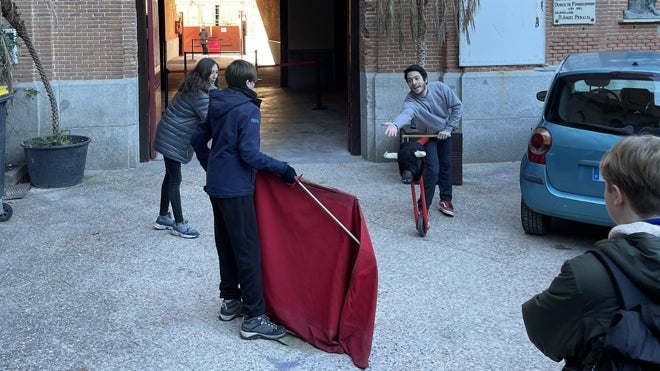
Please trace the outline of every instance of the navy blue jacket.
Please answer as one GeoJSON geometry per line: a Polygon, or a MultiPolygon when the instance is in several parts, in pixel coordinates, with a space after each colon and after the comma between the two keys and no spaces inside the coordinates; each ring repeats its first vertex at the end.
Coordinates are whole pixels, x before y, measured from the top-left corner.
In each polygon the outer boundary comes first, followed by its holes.
{"type": "Polygon", "coordinates": [[[254,99],[239,91],[231,89],[211,90],[207,120],[199,125],[191,140],[191,144],[201,165],[206,171],[206,191],[211,197],[225,198],[247,196],[253,195],[257,171],[264,170],[283,175],[288,165],[260,152],[260,127],[261,113],[257,103],[254,99]]]}

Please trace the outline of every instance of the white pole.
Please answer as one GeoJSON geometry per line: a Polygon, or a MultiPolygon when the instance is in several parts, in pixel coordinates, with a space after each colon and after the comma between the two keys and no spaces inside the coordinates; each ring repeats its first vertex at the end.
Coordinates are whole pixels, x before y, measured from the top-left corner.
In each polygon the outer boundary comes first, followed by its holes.
{"type": "Polygon", "coordinates": [[[296,182],[296,183],[300,185],[311,198],[331,217],[359,246],[360,245],[360,241],[330,212],[309,190],[302,182],[299,177],[296,182]]]}

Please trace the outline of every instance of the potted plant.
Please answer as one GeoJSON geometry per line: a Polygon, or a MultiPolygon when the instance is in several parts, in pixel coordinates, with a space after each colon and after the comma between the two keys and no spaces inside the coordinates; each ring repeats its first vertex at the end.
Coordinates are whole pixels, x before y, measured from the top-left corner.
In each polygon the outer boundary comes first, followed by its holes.
{"type": "Polygon", "coordinates": [[[2,15],[16,32],[16,36],[23,41],[31,57],[38,72],[49,100],[52,118],[52,129],[50,134],[29,139],[22,142],[21,146],[24,150],[29,177],[33,186],[45,188],[73,186],[82,182],[90,138],[66,133],[60,128],[58,107],[53,90],[39,56],[27,32],[24,21],[22,20],[13,0],[0,0],[2,15]]]}

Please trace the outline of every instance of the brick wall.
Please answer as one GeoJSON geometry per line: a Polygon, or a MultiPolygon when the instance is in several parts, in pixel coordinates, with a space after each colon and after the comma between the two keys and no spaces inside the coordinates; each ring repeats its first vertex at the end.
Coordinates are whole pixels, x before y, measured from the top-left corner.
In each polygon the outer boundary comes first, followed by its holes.
{"type": "MultiPolygon", "coordinates": [[[[137,50],[136,5],[135,0],[95,1],[67,0],[15,0],[18,10],[25,24],[50,79],[55,80],[95,80],[132,78],[137,76],[137,50]]],[[[39,80],[31,58],[23,42],[19,40],[19,61],[15,73],[15,81],[20,82],[39,80]]]]}
{"type": "MultiPolygon", "coordinates": [[[[568,54],[576,52],[604,50],[646,49],[655,50],[660,49],[660,38],[658,32],[658,23],[646,23],[642,22],[628,23],[623,21],[623,12],[628,6],[628,0],[597,0],[596,5],[596,23],[592,25],[553,25],[553,0],[545,0],[546,26],[546,65],[556,65],[568,54]]],[[[410,35],[409,16],[409,8],[397,9],[392,33],[388,37],[378,22],[377,11],[377,2],[382,0],[363,0],[361,6],[361,63],[365,71],[385,73],[400,72],[416,60],[416,50],[410,35]]],[[[532,65],[459,68],[458,63],[458,41],[454,22],[450,21],[447,26],[447,35],[445,47],[440,50],[432,18],[433,13],[430,3],[426,7],[427,31],[426,35],[427,49],[426,67],[430,71],[444,71],[448,72],[461,71],[470,72],[520,70],[529,70],[539,66],[532,65]]],[[[451,15],[448,19],[455,19],[455,13],[450,11],[451,15]]]]}
{"type": "Polygon", "coordinates": [[[660,49],[660,38],[658,34],[658,23],[623,23],[623,12],[628,6],[628,0],[612,0],[606,1],[598,0],[596,4],[596,23],[592,25],[566,25],[554,26],[552,20],[552,1],[548,1],[546,16],[546,63],[551,65],[559,63],[567,54],[578,52],[605,50],[623,50],[632,49],[655,50],[660,49]]]}

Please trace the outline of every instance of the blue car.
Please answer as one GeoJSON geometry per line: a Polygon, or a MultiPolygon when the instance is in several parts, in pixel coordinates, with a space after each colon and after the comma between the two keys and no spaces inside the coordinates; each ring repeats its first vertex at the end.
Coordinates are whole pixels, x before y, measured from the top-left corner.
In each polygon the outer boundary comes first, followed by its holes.
{"type": "Polygon", "coordinates": [[[646,51],[609,51],[572,54],[565,58],[559,66],[548,91],[537,92],[537,99],[545,102],[541,120],[532,132],[520,166],[521,220],[524,231],[529,234],[542,235],[549,233],[553,217],[598,225],[610,226],[614,224],[606,210],[604,198],[604,182],[599,170],[599,162],[604,153],[625,136],[636,135],[660,135],[660,52],[646,51]]]}

